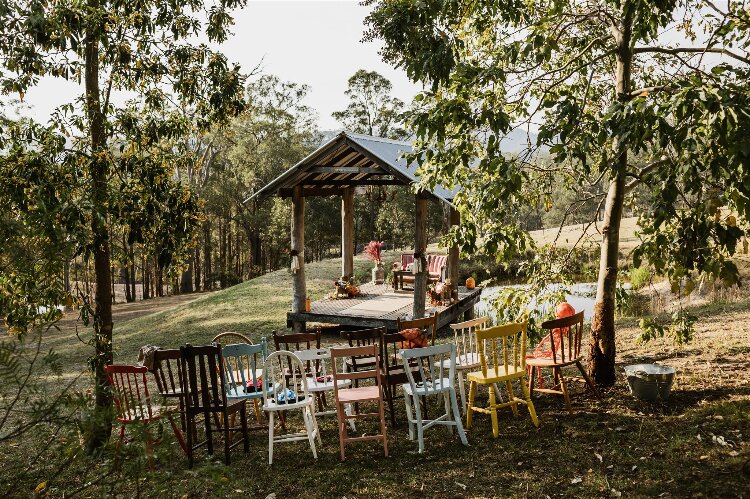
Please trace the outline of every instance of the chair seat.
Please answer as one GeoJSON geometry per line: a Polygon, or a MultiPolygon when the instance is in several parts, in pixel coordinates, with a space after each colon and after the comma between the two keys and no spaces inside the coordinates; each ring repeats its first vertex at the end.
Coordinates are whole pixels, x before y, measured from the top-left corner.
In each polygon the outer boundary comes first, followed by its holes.
{"type": "Polygon", "coordinates": [[[374,385],[374,386],[359,387],[340,390],[338,390],[338,403],[346,403],[359,402],[371,400],[379,400],[381,397],[379,387],[374,385]]]}
{"type": "Polygon", "coordinates": [[[467,374],[467,379],[483,384],[514,379],[518,377],[523,377],[525,374],[525,370],[514,366],[508,366],[507,372],[504,366],[499,366],[494,368],[488,369],[486,377],[482,371],[475,371],[467,374]]]}
{"type": "Polygon", "coordinates": [[[558,359],[556,363],[552,358],[546,357],[535,357],[527,354],[526,362],[527,366],[538,367],[563,367],[571,365],[581,361],[583,357],[582,356],[564,361],[564,362],[558,359]]]}
{"type": "MultiPolygon", "coordinates": [[[[320,382],[315,378],[309,377],[307,379],[308,391],[313,392],[319,392],[330,391],[334,389],[334,382],[332,379],[325,381],[320,382]]],[[[339,389],[343,387],[347,387],[352,384],[351,380],[343,380],[339,379],[336,384],[339,389]]]]}
{"type": "Polygon", "coordinates": [[[235,393],[231,393],[234,391],[233,389],[227,393],[227,401],[237,401],[263,398],[267,395],[273,393],[273,387],[268,387],[265,392],[258,390],[254,392],[245,393],[243,388],[239,387],[235,393]]]}
{"type": "Polygon", "coordinates": [[[151,421],[155,421],[171,413],[175,413],[179,411],[178,407],[174,406],[155,406],[151,407],[151,414],[149,417],[147,408],[144,405],[143,409],[137,408],[133,408],[117,417],[117,421],[123,423],[131,423],[137,421],[147,423],[151,421]]]}
{"type": "Polygon", "coordinates": [[[411,396],[417,395],[418,396],[422,396],[446,391],[450,389],[450,378],[442,378],[431,382],[427,381],[426,383],[420,382],[416,382],[416,391],[412,390],[411,384],[407,383],[402,385],[404,392],[411,396]]]}
{"type": "MultiPolygon", "coordinates": [[[[467,354],[462,354],[456,357],[456,369],[463,370],[480,366],[480,359],[478,353],[469,353],[467,354]]],[[[442,363],[444,369],[448,369],[450,366],[450,359],[445,359],[442,363]]],[[[433,365],[439,366],[440,362],[437,362],[433,365]]]]}
{"type": "Polygon", "coordinates": [[[315,398],[307,396],[302,400],[292,403],[279,403],[272,399],[267,399],[263,408],[266,411],[281,411],[305,407],[312,404],[315,398]]]}

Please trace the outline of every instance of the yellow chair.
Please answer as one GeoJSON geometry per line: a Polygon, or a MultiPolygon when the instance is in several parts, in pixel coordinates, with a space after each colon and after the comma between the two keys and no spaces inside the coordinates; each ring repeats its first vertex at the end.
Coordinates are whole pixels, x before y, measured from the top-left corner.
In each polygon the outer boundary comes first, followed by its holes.
{"type": "Polygon", "coordinates": [[[530,414],[533,424],[538,428],[539,422],[529,392],[525,379],[526,375],[526,345],[527,323],[512,323],[476,331],[480,361],[481,371],[470,372],[466,377],[470,383],[469,398],[467,413],[467,430],[471,428],[473,412],[479,412],[491,415],[493,432],[493,436],[497,439],[499,432],[497,414],[497,409],[510,406],[516,416],[518,413],[517,404],[525,404],[530,414]],[[473,405],[478,385],[487,385],[489,389],[489,404],[486,408],[473,405]],[[508,392],[509,402],[497,403],[493,384],[504,382],[508,392]],[[514,397],[513,393],[512,380],[520,380],[520,384],[525,400],[514,397]]]}

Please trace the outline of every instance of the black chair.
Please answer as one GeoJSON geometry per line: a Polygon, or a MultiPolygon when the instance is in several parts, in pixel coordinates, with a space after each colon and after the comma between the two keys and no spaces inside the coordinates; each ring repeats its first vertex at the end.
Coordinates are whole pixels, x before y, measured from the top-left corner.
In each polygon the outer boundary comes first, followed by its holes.
{"type": "Polygon", "coordinates": [[[240,442],[231,443],[230,432],[242,431],[245,452],[249,452],[249,440],[245,401],[241,400],[228,404],[225,383],[224,364],[220,348],[217,344],[206,346],[193,346],[189,344],[180,349],[183,380],[183,387],[185,394],[185,416],[187,420],[187,443],[189,467],[193,465],[194,451],[206,444],[208,455],[213,455],[213,445],[212,434],[218,432],[223,434],[225,457],[225,464],[230,465],[230,449],[236,447],[240,442]],[[205,425],[206,439],[199,442],[193,442],[197,439],[196,418],[202,414],[205,425]],[[241,428],[230,427],[230,417],[239,413],[241,428]],[[215,427],[210,423],[213,418],[215,427]]]}

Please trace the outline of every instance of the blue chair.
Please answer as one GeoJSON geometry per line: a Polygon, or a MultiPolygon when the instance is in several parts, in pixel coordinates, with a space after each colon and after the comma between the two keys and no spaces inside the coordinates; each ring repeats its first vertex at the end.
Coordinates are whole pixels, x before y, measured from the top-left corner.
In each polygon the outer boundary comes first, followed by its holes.
{"type": "Polygon", "coordinates": [[[248,344],[244,343],[225,345],[221,348],[224,362],[225,386],[228,402],[240,400],[254,400],[257,410],[262,403],[266,395],[273,391],[273,387],[269,386],[267,380],[264,381],[265,360],[267,356],[267,345],[266,338],[262,337],[260,344],[248,344]]]}

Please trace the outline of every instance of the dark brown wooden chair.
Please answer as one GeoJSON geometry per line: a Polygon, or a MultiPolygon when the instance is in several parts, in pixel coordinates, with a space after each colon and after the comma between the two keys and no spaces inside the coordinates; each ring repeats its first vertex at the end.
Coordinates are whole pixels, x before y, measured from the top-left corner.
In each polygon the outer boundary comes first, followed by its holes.
{"type": "Polygon", "coordinates": [[[153,357],[153,366],[151,371],[154,376],[159,394],[168,402],[172,401],[178,404],[182,432],[186,432],[185,408],[184,393],[182,384],[183,380],[181,358],[181,353],[180,349],[159,349],[154,352],[153,357]]]}
{"type": "Polygon", "coordinates": [[[230,450],[241,442],[231,443],[230,432],[242,431],[245,452],[249,452],[249,439],[246,415],[246,405],[244,399],[228,405],[225,384],[224,365],[221,349],[218,345],[194,346],[189,344],[180,348],[184,390],[185,392],[185,414],[187,422],[187,444],[189,467],[192,468],[195,450],[206,444],[209,455],[213,455],[213,433],[223,433],[225,464],[230,465],[230,450]],[[197,439],[196,420],[202,414],[205,425],[206,439],[198,442],[193,441],[197,439]],[[230,428],[230,415],[240,414],[241,428],[230,428]],[[216,422],[216,426],[212,428],[212,419],[216,422]]]}
{"type": "MultiPolygon", "coordinates": [[[[403,364],[398,354],[405,339],[399,332],[393,333],[387,333],[383,327],[379,344],[380,366],[381,379],[390,415],[392,428],[396,426],[396,421],[394,407],[394,401],[396,397],[396,389],[401,385],[410,383],[403,364]]],[[[415,380],[421,381],[421,372],[418,365],[410,366],[415,380]]]]}
{"type": "Polygon", "coordinates": [[[548,339],[550,348],[546,349],[537,348],[534,354],[526,355],[526,366],[530,370],[529,383],[529,391],[532,395],[535,390],[539,392],[563,395],[568,413],[573,413],[568,392],[567,381],[562,372],[563,367],[575,365],[581,373],[582,378],[572,378],[578,380],[582,379],[591,389],[598,398],[599,394],[596,386],[587,374],[582,364],[581,344],[583,331],[584,311],[571,316],[547,321],[542,323],[541,328],[551,331],[539,346],[545,345],[548,339]],[[534,380],[537,373],[541,376],[541,371],[545,367],[553,370],[553,386],[549,388],[534,388],[534,380]]]}
{"type": "Polygon", "coordinates": [[[436,316],[432,316],[419,319],[406,320],[397,319],[397,327],[398,331],[403,331],[407,329],[413,329],[411,328],[421,329],[430,343],[430,346],[434,345],[437,331],[437,321],[436,316]]]}

